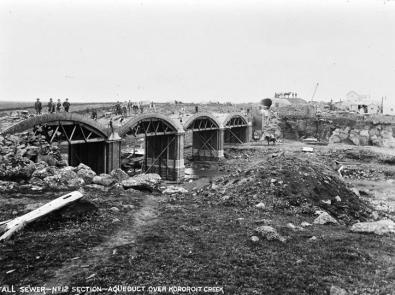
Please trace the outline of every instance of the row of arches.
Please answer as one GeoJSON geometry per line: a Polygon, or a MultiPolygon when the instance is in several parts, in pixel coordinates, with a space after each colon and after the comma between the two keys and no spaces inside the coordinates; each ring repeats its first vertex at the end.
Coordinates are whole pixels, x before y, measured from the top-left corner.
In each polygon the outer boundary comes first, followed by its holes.
{"type": "Polygon", "coordinates": [[[113,130],[93,120],[74,113],[57,113],[32,117],[18,123],[4,130],[1,134],[13,134],[23,132],[32,129],[35,134],[43,135],[49,143],[55,142],[68,147],[68,160],[70,165],[77,165],[81,162],[90,166],[98,173],[108,172],[115,168],[120,167],[121,155],[121,145],[122,139],[128,136],[139,137],[145,137],[145,148],[143,168],[145,172],[152,172],[160,174],[163,178],[171,180],[178,180],[184,176],[184,148],[186,135],[192,146],[192,158],[199,160],[215,160],[223,157],[224,142],[235,143],[249,142],[251,135],[251,123],[243,116],[239,114],[220,114],[202,113],[181,117],[172,117],[157,113],[142,114],[130,119],[120,127],[113,130]]]}

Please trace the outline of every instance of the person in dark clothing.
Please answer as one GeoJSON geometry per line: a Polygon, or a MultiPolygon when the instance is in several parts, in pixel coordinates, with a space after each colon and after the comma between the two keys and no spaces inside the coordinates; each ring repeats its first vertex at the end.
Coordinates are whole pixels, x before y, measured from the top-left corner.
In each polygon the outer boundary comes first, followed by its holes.
{"type": "Polygon", "coordinates": [[[51,97],[50,100],[47,105],[48,109],[48,113],[53,113],[55,108],[54,102],[53,101],[51,97]]]}
{"type": "Polygon", "coordinates": [[[114,132],[113,124],[112,117],[109,122],[109,126],[111,130],[111,133],[115,133],[114,132]]]}
{"type": "Polygon", "coordinates": [[[37,99],[34,106],[35,106],[35,110],[37,115],[40,115],[41,113],[42,107],[42,103],[41,103],[39,98],[37,98],[37,99]]]}
{"type": "Polygon", "coordinates": [[[130,99],[127,104],[128,109],[128,113],[130,116],[132,109],[132,103],[130,99]]]}
{"type": "Polygon", "coordinates": [[[63,103],[63,105],[65,112],[69,112],[70,104],[68,100],[68,98],[66,98],[66,99],[63,103]]]}
{"type": "Polygon", "coordinates": [[[91,116],[92,119],[97,120],[97,114],[96,110],[93,110],[91,116]]]}
{"type": "Polygon", "coordinates": [[[60,112],[61,111],[61,107],[62,105],[60,99],[58,99],[56,106],[56,112],[60,112]]]}
{"type": "Polygon", "coordinates": [[[195,113],[198,113],[198,106],[195,106],[195,113]]]}

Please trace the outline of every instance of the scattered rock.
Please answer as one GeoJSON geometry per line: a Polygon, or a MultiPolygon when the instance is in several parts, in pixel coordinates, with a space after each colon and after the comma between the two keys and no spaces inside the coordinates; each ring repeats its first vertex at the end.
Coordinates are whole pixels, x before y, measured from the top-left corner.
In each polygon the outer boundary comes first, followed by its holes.
{"type": "Polygon", "coordinates": [[[231,197],[228,195],[224,195],[226,196],[222,196],[221,200],[224,201],[228,201],[231,197]]]}
{"type": "Polygon", "coordinates": [[[116,207],[111,207],[110,210],[111,212],[116,213],[120,212],[120,209],[116,207]]]}
{"type": "Polygon", "coordinates": [[[326,212],[322,212],[314,221],[313,223],[316,224],[322,224],[320,225],[329,224],[338,224],[337,220],[335,219],[330,215],[326,212]]]}
{"type": "Polygon", "coordinates": [[[110,186],[116,182],[116,181],[111,175],[102,173],[98,176],[94,176],[92,180],[93,183],[105,186],[110,186]]]}
{"type": "Polygon", "coordinates": [[[102,186],[104,185],[92,184],[88,184],[90,185],[86,185],[85,188],[94,189],[106,192],[107,191],[110,189],[107,187],[102,186]]]}
{"type": "Polygon", "coordinates": [[[77,167],[77,171],[84,170],[89,170],[92,169],[88,166],[82,163],[80,163],[77,167]]]}
{"type": "Polygon", "coordinates": [[[381,235],[388,233],[395,233],[395,224],[392,220],[386,219],[388,220],[384,220],[369,222],[359,222],[354,224],[350,229],[353,232],[372,233],[376,234],[381,235]]]}
{"type": "Polygon", "coordinates": [[[265,207],[265,204],[262,202],[259,203],[254,206],[259,209],[265,209],[266,205],[265,207]]]}
{"type": "Polygon", "coordinates": [[[332,285],[330,289],[329,295],[347,295],[347,291],[337,286],[332,285]]]}
{"type": "Polygon", "coordinates": [[[139,190],[147,190],[151,192],[157,189],[157,187],[161,181],[161,177],[157,174],[153,173],[150,173],[146,174],[142,174],[134,176],[122,181],[122,184],[125,190],[131,188],[139,190]]]}
{"type": "Polygon", "coordinates": [[[270,226],[263,225],[265,226],[256,227],[255,232],[257,233],[262,237],[270,241],[273,240],[277,240],[283,242],[284,242],[287,240],[277,232],[277,230],[270,226]]]}
{"type": "Polygon", "coordinates": [[[176,186],[170,186],[166,188],[162,193],[164,194],[168,194],[183,193],[188,193],[188,192],[185,188],[176,186]]]}
{"type": "Polygon", "coordinates": [[[252,242],[255,243],[259,242],[259,237],[255,236],[252,236],[251,239],[252,242]]]}
{"type": "Polygon", "coordinates": [[[110,173],[111,176],[119,182],[121,182],[129,178],[129,176],[126,172],[119,168],[112,170],[110,173]]]}
{"type": "Polygon", "coordinates": [[[309,223],[304,221],[304,222],[301,223],[302,228],[303,227],[307,227],[313,225],[309,223]]]}
{"type": "Polygon", "coordinates": [[[337,195],[335,198],[335,199],[337,202],[341,202],[341,200],[340,196],[337,195]]]}
{"type": "Polygon", "coordinates": [[[91,184],[93,181],[93,179],[96,175],[96,173],[89,167],[88,166],[81,163],[77,168],[77,175],[81,178],[83,179],[86,184],[91,184]]]}
{"type": "Polygon", "coordinates": [[[373,211],[371,214],[373,220],[375,220],[379,219],[379,215],[377,211],[373,211]]]}
{"type": "Polygon", "coordinates": [[[85,183],[83,179],[78,177],[73,179],[72,179],[68,181],[67,182],[67,186],[71,187],[72,188],[78,188],[84,185],[85,183]]]}
{"type": "Polygon", "coordinates": [[[360,197],[360,193],[358,189],[354,187],[350,189],[353,191],[358,197],[360,197]]]}
{"type": "Polygon", "coordinates": [[[287,223],[286,227],[287,225],[287,229],[288,228],[292,230],[296,230],[296,226],[295,225],[291,223],[287,223]]]}
{"type": "Polygon", "coordinates": [[[0,192],[4,192],[11,191],[17,188],[18,187],[18,183],[11,181],[4,181],[0,180],[0,192]]]}
{"type": "Polygon", "coordinates": [[[116,218],[115,217],[112,221],[112,223],[117,223],[121,222],[120,219],[116,218]]]}
{"type": "Polygon", "coordinates": [[[29,182],[33,185],[36,186],[44,186],[45,184],[43,180],[37,177],[32,177],[29,182]]]}
{"type": "Polygon", "coordinates": [[[309,238],[309,241],[313,241],[317,240],[317,237],[315,236],[313,236],[309,238]]]}
{"type": "Polygon", "coordinates": [[[78,178],[78,175],[74,172],[72,167],[66,167],[59,170],[60,177],[63,180],[61,181],[66,183],[73,180],[74,179],[78,178]]]}
{"type": "Polygon", "coordinates": [[[324,203],[328,205],[331,205],[331,200],[322,200],[322,203],[324,203]]]}

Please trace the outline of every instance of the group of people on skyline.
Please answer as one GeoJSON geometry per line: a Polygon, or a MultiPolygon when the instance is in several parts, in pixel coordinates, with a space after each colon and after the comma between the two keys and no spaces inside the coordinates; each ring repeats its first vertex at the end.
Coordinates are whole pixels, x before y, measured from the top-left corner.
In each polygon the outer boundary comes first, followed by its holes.
{"type": "MultiPolygon", "coordinates": [[[[51,97],[49,101],[47,104],[47,109],[48,113],[62,112],[62,107],[65,112],[69,112],[70,106],[71,105],[67,97],[63,103],[62,103],[60,99],[55,103],[51,97]]],[[[40,100],[40,98],[37,98],[35,103],[34,106],[35,110],[37,115],[40,115],[42,112],[42,107],[43,109],[42,103],[40,100]]]]}
{"type": "Polygon", "coordinates": [[[278,93],[276,92],[274,96],[276,98],[289,98],[289,97],[293,98],[297,98],[297,93],[295,92],[282,92],[278,93]]]}
{"type": "MultiPolygon", "coordinates": [[[[144,104],[141,102],[133,102],[130,100],[123,103],[122,103],[118,101],[115,105],[115,109],[114,112],[119,115],[122,115],[127,116],[127,115],[132,113],[133,110],[134,114],[143,113],[144,111],[144,104]]],[[[156,111],[156,108],[154,102],[151,102],[148,107],[151,111],[156,111]]]]}

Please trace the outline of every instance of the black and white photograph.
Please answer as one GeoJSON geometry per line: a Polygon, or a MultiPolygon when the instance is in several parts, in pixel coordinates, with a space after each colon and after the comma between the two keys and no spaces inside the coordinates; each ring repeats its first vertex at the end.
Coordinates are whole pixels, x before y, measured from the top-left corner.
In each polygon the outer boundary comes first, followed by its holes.
{"type": "Polygon", "coordinates": [[[1,0],[0,5],[0,295],[17,294],[42,295],[64,294],[117,295],[264,295],[268,294],[357,295],[395,295],[395,0],[1,0]]]}

